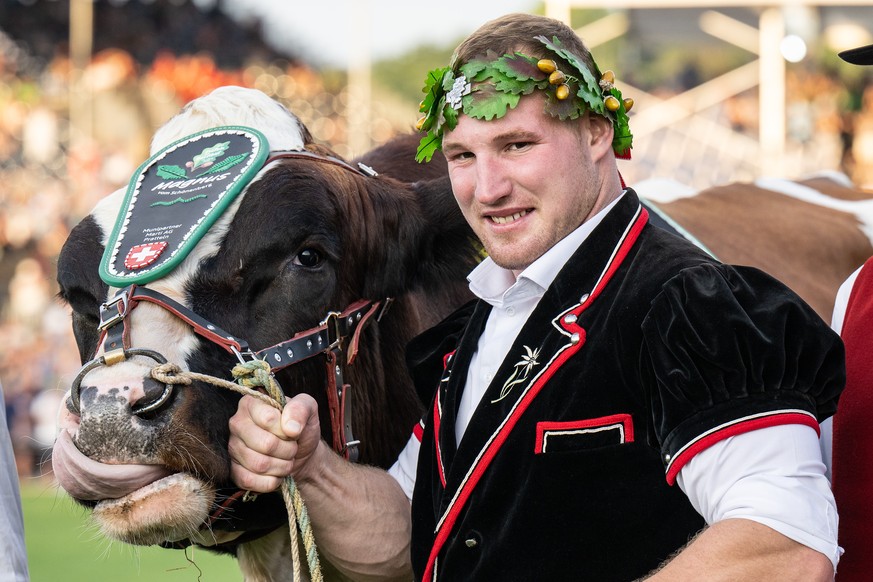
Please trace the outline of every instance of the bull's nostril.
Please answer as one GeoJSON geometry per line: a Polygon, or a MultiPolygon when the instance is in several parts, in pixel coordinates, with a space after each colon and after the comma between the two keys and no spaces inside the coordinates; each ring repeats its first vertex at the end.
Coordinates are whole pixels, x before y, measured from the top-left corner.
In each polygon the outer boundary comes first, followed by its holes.
{"type": "Polygon", "coordinates": [[[143,397],[136,402],[131,402],[131,410],[133,414],[140,415],[153,412],[165,405],[168,401],[172,393],[172,384],[165,384],[148,376],[143,379],[143,397]]]}

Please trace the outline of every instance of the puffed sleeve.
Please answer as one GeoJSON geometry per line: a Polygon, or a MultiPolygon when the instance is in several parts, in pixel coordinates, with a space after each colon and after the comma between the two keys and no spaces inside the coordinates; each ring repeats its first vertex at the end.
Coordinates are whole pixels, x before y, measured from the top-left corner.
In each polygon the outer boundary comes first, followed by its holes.
{"type": "Polygon", "coordinates": [[[680,469],[697,453],[725,438],[760,428],[785,424],[806,424],[818,430],[818,422],[834,414],[838,397],[845,383],[844,351],[841,340],[807,304],[781,283],[758,269],[715,264],[705,264],[686,268],[667,282],[651,304],[651,309],[642,323],[643,335],[642,359],[651,376],[650,394],[654,432],[660,444],[669,482],[673,482],[680,469]]]}

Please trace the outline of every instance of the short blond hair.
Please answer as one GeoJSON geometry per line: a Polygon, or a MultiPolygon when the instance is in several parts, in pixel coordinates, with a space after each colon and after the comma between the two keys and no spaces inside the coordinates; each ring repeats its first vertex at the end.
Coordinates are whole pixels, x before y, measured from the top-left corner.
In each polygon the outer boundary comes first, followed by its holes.
{"type": "Polygon", "coordinates": [[[456,49],[452,67],[457,71],[460,66],[475,59],[491,60],[502,55],[518,51],[532,57],[540,58],[553,56],[540,41],[536,40],[536,36],[544,36],[551,41],[555,36],[559,39],[563,48],[576,55],[593,72],[599,71],[588,48],[574,30],[562,22],[548,17],[519,13],[514,13],[497,18],[486,23],[467,37],[456,49]]]}

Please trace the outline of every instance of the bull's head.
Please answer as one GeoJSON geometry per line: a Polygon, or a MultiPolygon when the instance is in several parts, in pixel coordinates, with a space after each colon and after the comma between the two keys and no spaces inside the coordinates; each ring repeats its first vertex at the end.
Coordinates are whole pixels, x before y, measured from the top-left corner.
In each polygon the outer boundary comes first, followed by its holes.
{"type": "MultiPolygon", "coordinates": [[[[258,91],[225,87],[191,103],[155,135],[151,152],[157,156],[171,145],[216,127],[241,126],[263,136],[264,160],[254,163],[232,199],[193,242],[185,238],[184,256],[125,287],[125,275],[152,269],[151,246],[113,254],[119,242],[163,225],[143,226],[130,219],[131,189],[107,196],[72,232],[60,255],[57,272],[62,296],[72,307],[74,332],[84,366],[61,410],[61,432],[52,458],[57,479],[71,496],[89,507],[107,536],[134,544],[196,544],[236,551],[257,535],[286,523],[278,494],[251,505],[230,506],[228,439],[228,419],[235,411],[238,394],[198,380],[187,385],[169,384],[152,373],[165,360],[181,369],[232,381],[231,370],[239,360],[281,358],[293,349],[284,343],[300,332],[325,329],[327,344],[337,344],[336,318],[321,322],[361,300],[395,299],[391,308],[377,323],[377,304],[351,314],[365,323],[346,326],[354,338],[338,338],[342,348],[358,345],[357,362],[346,368],[349,353],[340,354],[344,382],[352,386],[351,430],[360,442],[361,461],[387,467],[402,446],[421,411],[404,366],[403,351],[406,340],[465,299],[463,279],[476,258],[469,231],[454,202],[446,177],[411,184],[345,164],[324,148],[315,146],[300,120],[258,91]],[[305,150],[318,154],[270,157],[272,151],[305,150]]],[[[332,440],[327,353],[320,353],[289,366],[273,366],[286,393],[309,392],[319,401],[325,439],[332,440]]],[[[392,173],[403,177],[397,147],[413,165],[414,139],[374,153],[394,157],[392,173]]]]}

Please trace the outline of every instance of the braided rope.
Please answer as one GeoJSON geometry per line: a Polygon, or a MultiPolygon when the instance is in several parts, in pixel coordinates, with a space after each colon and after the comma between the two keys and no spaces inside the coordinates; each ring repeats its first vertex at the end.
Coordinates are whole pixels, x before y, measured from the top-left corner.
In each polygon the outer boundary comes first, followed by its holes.
{"type": "MultiPolygon", "coordinates": [[[[232,370],[232,375],[238,382],[232,382],[205,374],[183,371],[177,364],[169,363],[156,366],[151,370],[151,375],[155,380],[168,384],[190,385],[195,380],[205,382],[243,394],[255,397],[281,411],[284,407],[286,399],[284,394],[270,371],[269,364],[262,360],[253,360],[248,362],[237,364],[232,370]],[[268,391],[268,396],[254,388],[261,387],[268,391]]],[[[282,483],[281,490],[289,516],[289,530],[291,541],[292,559],[294,580],[302,580],[298,540],[298,528],[302,536],[311,582],[323,582],[323,577],[309,515],[296,483],[291,476],[287,476],[282,483]]]]}

